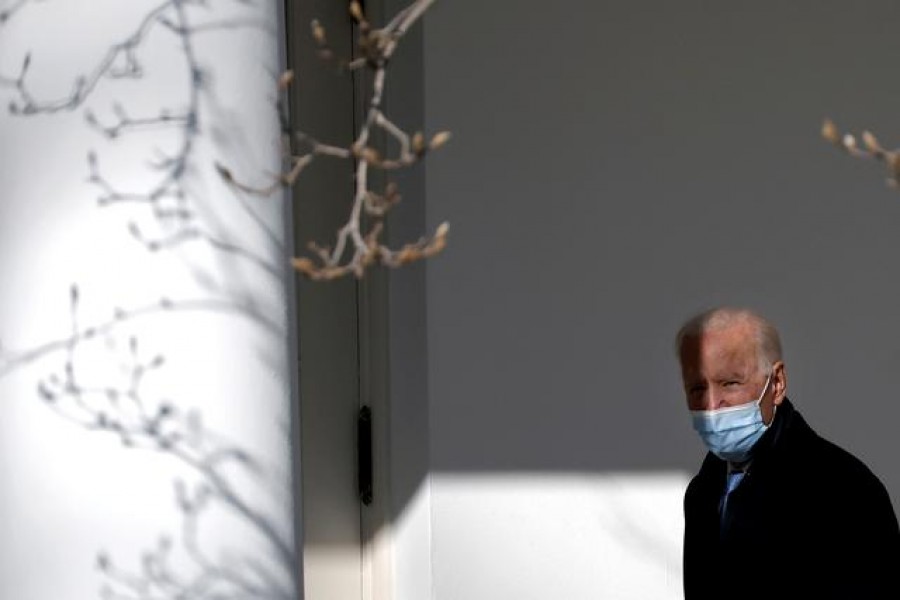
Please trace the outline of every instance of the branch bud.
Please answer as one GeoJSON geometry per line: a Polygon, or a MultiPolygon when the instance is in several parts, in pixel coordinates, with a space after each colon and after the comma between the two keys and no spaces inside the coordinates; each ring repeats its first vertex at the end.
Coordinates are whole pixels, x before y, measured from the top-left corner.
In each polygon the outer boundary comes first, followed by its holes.
{"type": "Polygon", "coordinates": [[[856,141],[853,135],[849,134],[845,134],[842,139],[842,144],[846,149],[851,151],[856,149],[856,141]]]}
{"type": "Polygon", "coordinates": [[[229,183],[233,181],[233,177],[229,169],[219,163],[215,163],[215,168],[218,173],[225,181],[229,183]]]}
{"type": "Polygon", "coordinates": [[[425,145],[424,136],[422,132],[416,132],[413,136],[411,142],[414,153],[418,154],[422,154],[426,149],[425,145]]]}
{"type": "Polygon", "coordinates": [[[444,145],[450,140],[451,134],[449,131],[442,131],[435,135],[432,139],[430,143],[430,149],[436,149],[444,145]]]}
{"type": "Polygon", "coordinates": [[[376,164],[380,163],[381,159],[380,155],[376,149],[370,147],[366,147],[362,149],[361,158],[366,162],[370,164],[376,164]]]}
{"type": "Polygon", "coordinates": [[[824,120],[821,130],[822,137],[829,142],[837,145],[840,144],[840,135],[834,122],[829,119],[824,120]]]}
{"type": "Polygon", "coordinates": [[[327,43],[325,30],[323,26],[317,20],[313,20],[311,24],[311,28],[313,37],[316,42],[320,45],[324,45],[327,43]]]}
{"type": "Polygon", "coordinates": [[[291,259],[291,263],[294,269],[310,277],[314,276],[317,270],[312,260],[304,257],[296,257],[291,259]]]}
{"type": "Polygon", "coordinates": [[[878,154],[883,151],[874,135],[868,131],[864,131],[862,134],[862,140],[867,150],[873,154],[878,154]]]}
{"type": "Polygon", "coordinates": [[[441,252],[447,246],[447,235],[449,231],[449,222],[444,222],[439,225],[431,242],[426,248],[424,253],[426,257],[431,257],[441,252]]]}
{"type": "Polygon", "coordinates": [[[398,265],[405,265],[413,262],[422,257],[421,251],[409,244],[399,250],[396,255],[395,259],[398,265]]]}
{"type": "Polygon", "coordinates": [[[357,0],[353,0],[350,4],[349,10],[352,17],[358,22],[363,22],[365,19],[362,8],[360,4],[357,0]]]}
{"type": "Polygon", "coordinates": [[[286,70],[280,77],[278,81],[278,88],[281,90],[286,90],[290,85],[293,81],[294,77],[294,72],[291,70],[286,70]]]}
{"type": "Polygon", "coordinates": [[[395,204],[399,202],[402,196],[399,193],[399,188],[396,182],[392,181],[387,184],[385,191],[385,200],[390,204],[395,204]]]}
{"type": "Polygon", "coordinates": [[[885,160],[894,178],[900,177],[900,153],[896,152],[890,152],[886,153],[885,160]]]}

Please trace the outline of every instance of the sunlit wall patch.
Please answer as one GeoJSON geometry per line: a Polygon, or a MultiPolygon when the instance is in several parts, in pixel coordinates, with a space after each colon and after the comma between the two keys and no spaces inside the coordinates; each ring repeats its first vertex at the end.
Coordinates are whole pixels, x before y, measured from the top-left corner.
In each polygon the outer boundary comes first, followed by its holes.
{"type": "Polygon", "coordinates": [[[0,596],[14,598],[87,598],[118,594],[160,597],[238,596],[295,598],[297,570],[291,471],[291,418],[283,198],[254,203],[223,182],[214,165],[225,161],[246,172],[271,172],[280,169],[279,132],[271,95],[281,69],[276,4],[229,2],[20,2],[0,20],[0,73],[3,217],[0,221],[0,394],[4,410],[0,434],[3,540],[0,544],[0,596]]]}

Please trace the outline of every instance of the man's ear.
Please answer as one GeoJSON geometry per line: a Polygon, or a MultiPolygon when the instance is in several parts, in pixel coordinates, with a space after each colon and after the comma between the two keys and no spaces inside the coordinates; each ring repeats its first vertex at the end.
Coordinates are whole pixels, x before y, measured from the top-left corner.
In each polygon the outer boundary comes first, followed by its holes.
{"type": "Polygon", "coordinates": [[[785,367],[783,361],[778,361],[773,365],[772,380],[772,384],[774,392],[773,404],[777,406],[783,401],[786,395],[787,385],[787,381],[785,367]]]}

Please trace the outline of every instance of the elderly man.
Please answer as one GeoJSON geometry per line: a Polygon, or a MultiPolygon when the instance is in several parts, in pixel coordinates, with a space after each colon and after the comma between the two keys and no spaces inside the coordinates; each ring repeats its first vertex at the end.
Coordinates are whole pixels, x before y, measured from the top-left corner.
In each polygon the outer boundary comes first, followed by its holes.
{"type": "MultiPolygon", "coordinates": [[[[697,475],[692,479],[685,494],[684,587],[686,600],[713,598],[778,598],[843,599],[900,598],[900,530],[888,493],[879,479],[856,457],[816,434],[786,397],[787,381],[778,332],[770,323],[750,310],[724,307],[704,312],[685,322],[676,339],[687,403],[694,426],[709,451],[697,475]]],[[[854,406],[864,399],[853,398],[854,406]]]]}

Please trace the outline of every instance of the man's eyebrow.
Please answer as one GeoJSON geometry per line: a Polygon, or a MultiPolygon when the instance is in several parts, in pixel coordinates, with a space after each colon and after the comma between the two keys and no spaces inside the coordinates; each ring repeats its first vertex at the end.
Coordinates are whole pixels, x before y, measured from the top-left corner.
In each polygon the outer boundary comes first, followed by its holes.
{"type": "Polygon", "coordinates": [[[732,380],[736,379],[739,380],[744,380],[746,377],[746,373],[739,371],[731,371],[715,377],[717,381],[732,380]]]}

